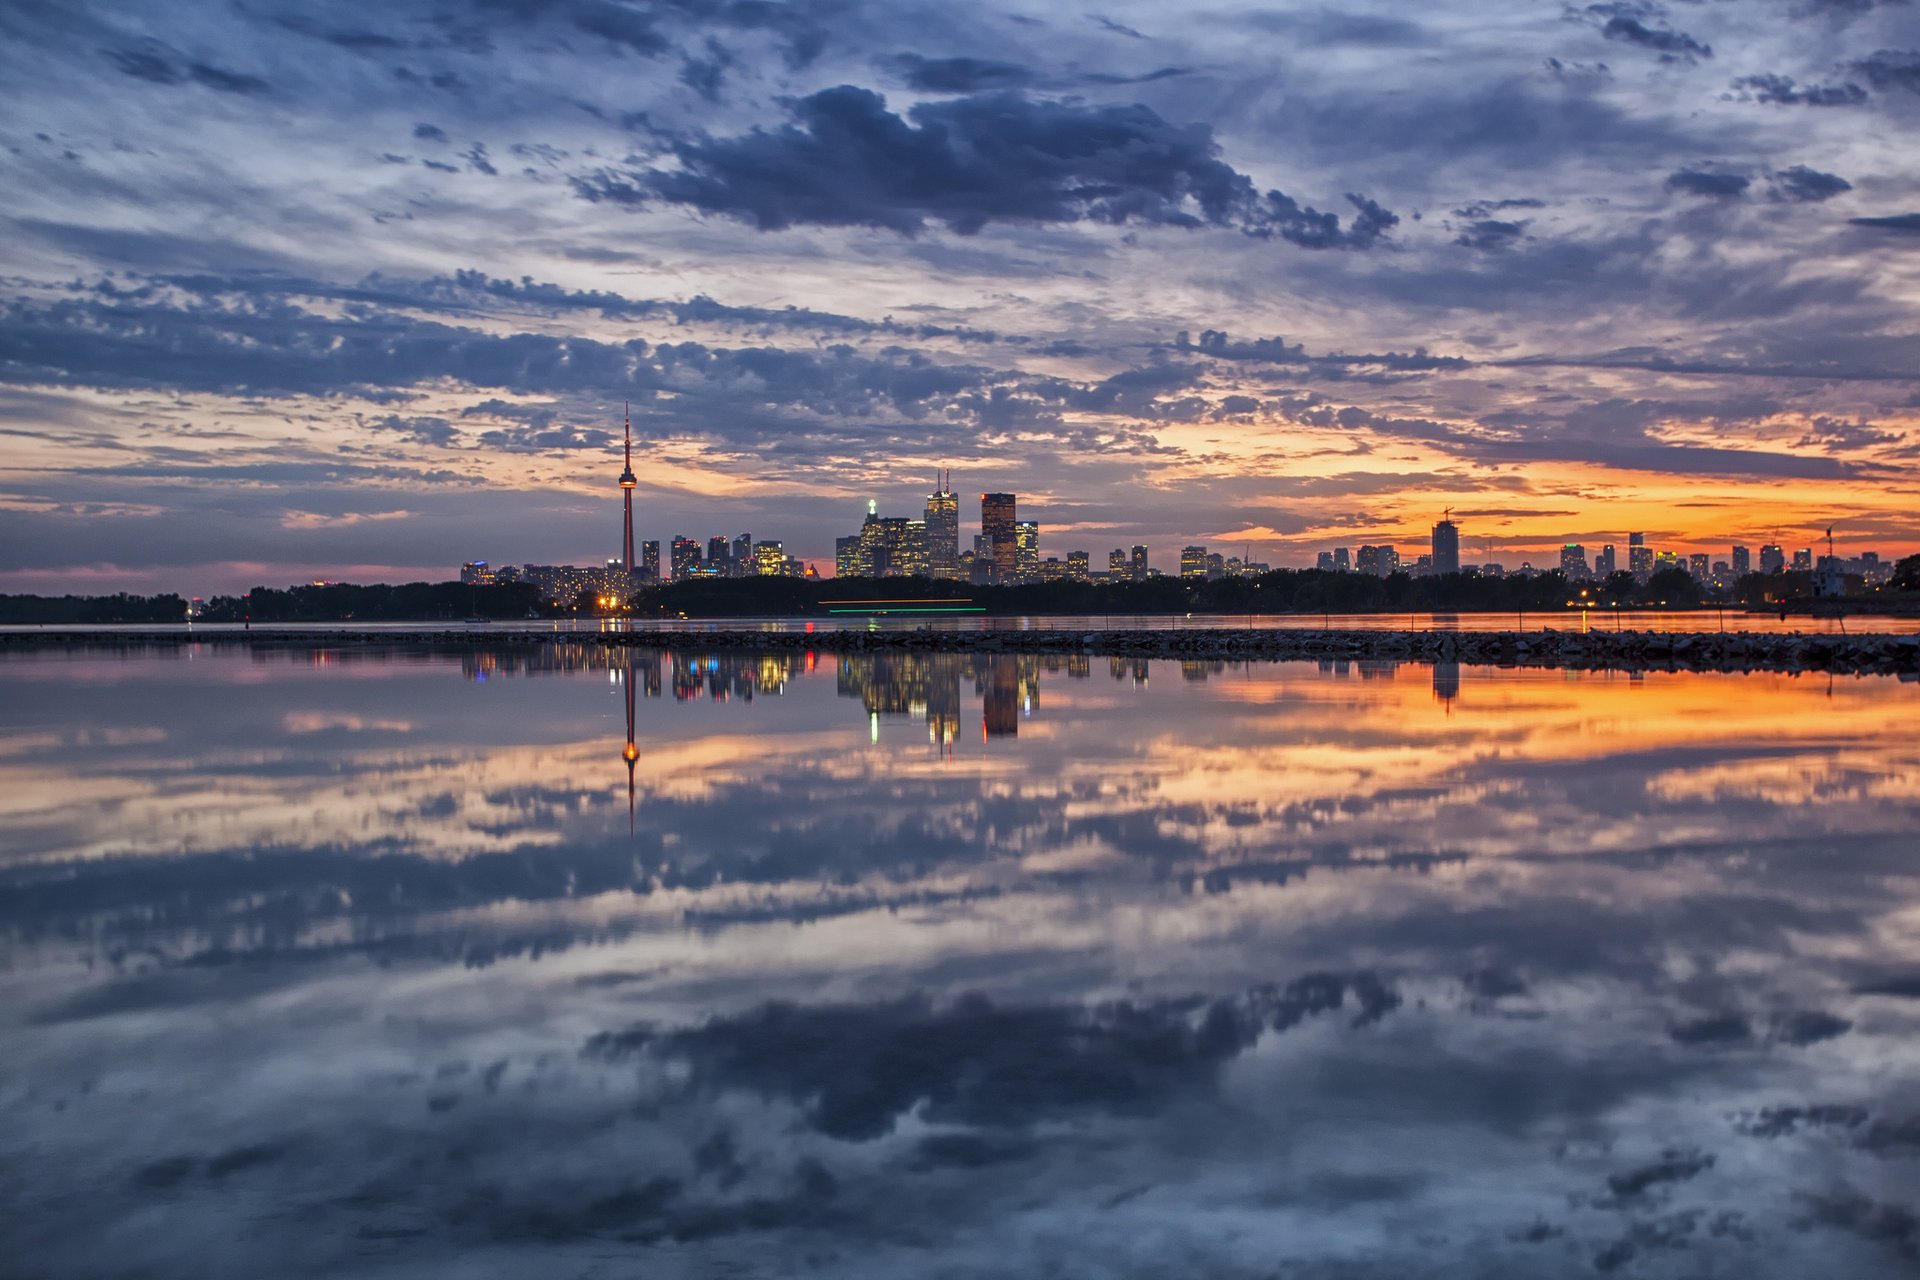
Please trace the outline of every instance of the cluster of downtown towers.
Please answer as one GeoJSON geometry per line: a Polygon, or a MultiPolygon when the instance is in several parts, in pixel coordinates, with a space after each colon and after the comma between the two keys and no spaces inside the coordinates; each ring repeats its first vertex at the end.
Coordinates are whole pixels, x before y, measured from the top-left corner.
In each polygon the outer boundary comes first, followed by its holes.
{"type": "MultiPolygon", "coordinates": [[[[926,498],[923,518],[881,517],[872,501],[860,529],[835,541],[837,577],[922,577],[987,585],[1066,581],[1142,581],[1153,575],[1145,545],[1112,549],[1102,572],[1094,568],[1088,551],[1076,550],[1063,559],[1039,557],[1040,525],[1017,518],[1017,494],[980,494],[980,529],[969,550],[960,548],[960,501],[944,473],[926,498]]],[[[523,577],[540,585],[549,597],[567,599],[582,590],[616,595],[663,579],[660,541],[634,542],[632,499],[638,481],[632,469],[630,426],[619,484],[623,498],[621,557],[601,569],[536,565],[492,571],[483,560],[463,566],[462,581],[485,582],[523,577]]],[[[670,541],[667,571],[675,581],[706,577],[814,576],[800,559],[787,555],[780,540],[755,541],[746,532],[735,537],[715,536],[703,544],[680,534],[670,541]]],[[[1462,564],[1460,528],[1449,518],[1433,525],[1431,551],[1407,563],[1392,545],[1363,545],[1355,558],[1343,547],[1319,553],[1317,569],[1388,577],[1394,573],[1506,575],[1503,564],[1462,564]]],[[[1750,565],[1748,548],[1734,547],[1729,561],[1711,563],[1705,554],[1656,553],[1637,532],[1630,537],[1628,571],[1642,582],[1659,569],[1678,567],[1703,582],[1722,586],[1747,574],[1750,565]]],[[[1266,573],[1268,564],[1209,552],[1204,545],[1183,547],[1178,571],[1182,578],[1211,578],[1266,573]]],[[[1617,569],[1614,546],[1607,545],[1590,562],[1584,546],[1568,544],[1555,567],[1571,580],[1606,579],[1617,569]]],[[[1782,548],[1770,544],[1761,549],[1760,572],[1781,573],[1787,564],[1782,548]]],[[[1876,554],[1841,566],[1872,580],[1883,566],[1876,554]]],[[[1811,550],[1800,550],[1791,561],[1795,570],[1814,568],[1811,550]]],[[[1531,576],[1536,567],[1523,563],[1515,572],[1531,576]]]]}

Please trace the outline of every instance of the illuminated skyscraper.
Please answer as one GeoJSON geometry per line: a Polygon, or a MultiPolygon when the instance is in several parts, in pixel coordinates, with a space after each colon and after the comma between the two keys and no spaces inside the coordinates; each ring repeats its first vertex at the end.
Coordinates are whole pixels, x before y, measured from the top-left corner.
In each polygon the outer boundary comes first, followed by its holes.
{"type": "Polygon", "coordinates": [[[744,532],[732,540],[731,555],[736,574],[743,576],[751,576],[754,572],[755,559],[750,535],[744,532]]]}
{"type": "Polygon", "coordinates": [[[1120,581],[1129,578],[1127,552],[1123,549],[1117,548],[1110,551],[1108,558],[1108,576],[1111,581],[1120,581]]]}
{"type": "Polygon", "coordinates": [[[1040,532],[1038,523],[1033,521],[1015,521],[1015,562],[1014,581],[1032,582],[1039,580],[1039,542],[1040,532]]]}
{"type": "Polygon", "coordinates": [[[1710,574],[1710,557],[1705,553],[1690,553],[1688,560],[1688,571],[1698,581],[1706,581],[1710,574]]]}
{"type": "Polygon", "coordinates": [[[671,543],[670,554],[672,575],[675,580],[680,580],[693,576],[699,572],[701,567],[701,548],[697,540],[676,534],[671,543]]]}
{"type": "Polygon", "coordinates": [[[952,579],[959,576],[959,507],[957,495],[951,491],[949,480],[944,478],[926,500],[924,524],[926,531],[928,575],[937,579],[952,579]]]}
{"type": "Polygon", "coordinates": [[[1180,578],[1205,578],[1207,574],[1207,551],[1203,545],[1188,545],[1181,550],[1179,572],[1180,578]]]}
{"type": "Polygon", "coordinates": [[[622,567],[630,576],[637,567],[634,552],[632,496],[638,481],[631,467],[631,430],[629,405],[626,412],[625,425],[625,466],[619,478],[619,485],[623,493],[623,516],[622,567]]]}
{"type": "Polygon", "coordinates": [[[1736,546],[1731,548],[1731,571],[1736,578],[1747,575],[1751,571],[1750,549],[1744,546],[1736,546]]]}
{"type": "Polygon", "coordinates": [[[1560,571],[1571,580],[1582,580],[1590,577],[1592,572],[1583,544],[1564,544],[1560,554],[1560,571]]]}
{"type": "Polygon", "coordinates": [[[1432,534],[1431,571],[1435,575],[1456,574],[1460,572],[1459,543],[1459,529],[1451,520],[1449,508],[1442,521],[1433,526],[1432,534]]]}
{"type": "Polygon", "coordinates": [[[732,562],[730,540],[724,536],[710,537],[707,546],[706,558],[709,571],[721,576],[731,576],[735,572],[732,562]]]}
{"type": "Polygon", "coordinates": [[[658,581],[660,577],[660,544],[658,540],[648,540],[641,544],[641,571],[643,578],[653,581],[658,581]]]}
{"type": "Polygon", "coordinates": [[[1150,575],[1150,568],[1147,547],[1137,544],[1131,547],[1130,556],[1130,567],[1132,579],[1137,582],[1146,580],[1150,575]]]}
{"type": "Polygon", "coordinates": [[[1629,534],[1629,560],[1628,569],[1636,579],[1644,583],[1654,570],[1654,557],[1652,549],[1647,545],[1644,533],[1637,532],[1629,534]]]}
{"type": "Polygon", "coordinates": [[[1595,577],[1603,581],[1611,576],[1617,569],[1616,550],[1614,544],[1605,544],[1600,552],[1595,558],[1594,569],[1595,577]]]}
{"type": "Polygon", "coordinates": [[[743,562],[739,572],[771,577],[782,575],[785,571],[785,558],[782,540],[764,540],[754,546],[754,557],[750,567],[743,562]]]}
{"type": "Polygon", "coordinates": [[[988,541],[991,552],[994,581],[1011,582],[1017,579],[1016,496],[1010,493],[987,493],[981,495],[981,516],[982,534],[988,541]]]}

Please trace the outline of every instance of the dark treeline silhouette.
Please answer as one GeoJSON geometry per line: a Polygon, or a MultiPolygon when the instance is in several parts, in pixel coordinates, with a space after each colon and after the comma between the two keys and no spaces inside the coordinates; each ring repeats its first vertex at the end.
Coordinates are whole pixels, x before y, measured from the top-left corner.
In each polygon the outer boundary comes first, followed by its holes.
{"type": "Polygon", "coordinates": [[[447,620],[475,617],[511,620],[543,615],[539,590],[529,583],[476,586],[456,582],[360,585],[350,584],[298,585],[281,590],[258,587],[241,597],[217,596],[207,601],[201,618],[212,623],[250,621],[257,623],[349,620],[376,621],[447,620]]]}
{"type": "MultiPolygon", "coordinates": [[[[990,587],[920,578],[806,580],[786,577],[704,578],[661,584],[637,594],[625,610],[641,617],[823,616],[835,612],[962,606],[995,615],[1077,615],[1305,613],[1502,612],[1562,610],[1571,600],[1613,606],[1685,608],[1716,602],[1759,610],[1813,599],[1817,591],[1812,573],[1748,574],[1718,596],[1681,569],[1664,569],[1642,584],[1623,571],[1599,583],[1572,583],[1557,572],[1521,577],[1373,575],[1282,569],[1251,578],[1191,579],[1158,576],[1143,582],[1069,582],[990,587]]],[[[259,587],[241,596],[217,596],[206,602],[200,619],[208,622],[429,621],[579,617],[605,612],[590,592],[571,602],[543,602],[533,584],[469,585],[446,583],[296,585],[282,590],[259,587]]],[[[187,604],[175,593],[147,597],[123,594],[101,597],[0,595],[0,624],[80,624],[179,622],[187,604]]],[[[1920,592],[1920,555],[1901,560],[1892,585],[1895,592],[1920,592]]],[[[1854,608],[1867,603],[1855,593],[1854,608]]]]}
{"type": "MultiPolygon", "coordinates": [[[[1502,611],[1561,608],[1577,594],[1558,573],[1497,579],[1457,575],[1424,578],[1278,570],[1253,578],[1189,579],[1166,577],[1123,583],[1064,582],[1007,586],[982,586],[915,578],[804,580],[772,578],[704,579],[665,584],[643,595],[635,607],[641,615],[741,616],[887,607],[872,602],[891,602],[903,609],[938,599],[973,606],[993,615],[1042,614],[1093,615],[1193,613],[1252,613],[1502,611]]],[[[1696,602],[1697,594],[1688,598],[1668,602],[1682,604],[1696,602]]]]}
{"type": "Polygon", "coordinates": [[[0,624],[86,624],[180,622],[185,618],[187,603],[177,594],[142,596],[120,593],[115,595],[90,597],[76,596],[45,597],[34,595],[0,595],[0,624]]]}

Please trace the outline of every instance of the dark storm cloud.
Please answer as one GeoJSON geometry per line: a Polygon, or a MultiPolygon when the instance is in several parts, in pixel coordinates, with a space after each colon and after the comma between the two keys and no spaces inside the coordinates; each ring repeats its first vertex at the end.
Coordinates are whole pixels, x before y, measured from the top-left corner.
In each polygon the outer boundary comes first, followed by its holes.
{"type": "Polygon", "coordinates": [[[792,103],[792,123],[729,138],[689,138],[673,143],[677,169],[611,170],[575,179],[576,191],[589,200],[633,204],[661,201],[735,219],[767,232],[802,225],[875,227],[913,236],[935,221],[965,236],[995,223],[1138,223],[1185,228],[1232,227],[1254,237],[1277,237],[1308,248],[1366,248],[1397,224],[1398,217],[1361,194],[1346,197],[1358,212],[1343,229],[1337,215],[1306,207],[1280,191],[1258,192],[1251,179],[1220,159],[1212,131],[1205,125],[1174,126],[1145,105],[1099,106],[998,93],[916,104],[903,118],[871,90],[843,84],[792,103]]]}
{"type": "Polygon", "coordinates": [[[1654,1163],[1607,1177],[1608,1186],[1615,1196],[1624,1199],[1641,1198],[1657,1186],[1692,1179],[1712,1168],[1715,1163],[1714,1157],[1697,1152],[1669,1151],[1654,1163]]]}
{"type": "MultiPolygon", "coordinates": [[[[901,1116],[921,1108],[931,1123],[1014,1129],[1081,1115],[1146,1115],[1164,1108],[1178,1093],[1211,1084],[1220,1066],[1254,1044],[1266,1028],[1287,1029],[1307,1016],[1340,1006],[1346,989],[1363,989],[1360,1027],[1398,1006],[1400,997],[1369,973],[1350,980],[1333,977],[1256,990],[1239,999],[1188,999],[1090,1006],[998,1005],[977,994],[940,1007],[920,996],[885,1003],[803,1006],[779,1003],[682,1031],[603,1033],[587,1043],[588,1056],[618,1059],[641,1051],[688,1064],[695,1089],[746,1089],[800,1103],[819,1132],[844,1141],[868,1141],[887,1135],[901,1116]]],[[[947,1162],[996,1162],[1025,1154],[972,1147],[939,1151],[947,1162]]]]}
{"type": "Polygon", "coordinates": [[[1852,64],[1852,71],[1865,77],[1876,89],[1900,89],[1920,94],[1920,51],[1883,49],[1852,64]]]}
{"type": "MultiPolygon", "coordinates": [[[[873,442],[871,431],[856,424],[873,416],[969,422],[987,392],[998,389],[1029,409],[1006,424],[1043,428],[1048,414],[1070,407],[1150,410],[1164,374],[1136,374],[1085,384],[963,364],[942,364],[908,349],[867,356],[846,347],[795,351],[764,347],[725,348],[696,343],[611,342],[526,333],[501,335],[364,307],[347,321],[323,316],[283,301],[284,281],[267,281],[259,293],[177,300],[154,285],[123,291],[107,285],[41,305],[19,302],[0,309],[0,328],[10,347],[0,378],[16,383],[149,387],[274,396],[338,394],[350,389],[380,391],[448,378],[474,387],[543,393],[631,396],[649,429],[688,430],[745,440],[800,429],[873,442]]],[[[495,444],[516,448],[594,447],[601,437],[539,430],[503,432],[495,444]]],[[[1098,438],[1067,432],[1082,447],[1105,447],[1098,438]]]]}
{"type": "Polygon", "coordinates": [[[1823,1227],[1845,1231],[1868,1241],[1893,1245],[1912,1257],[1920,1243],[1920,1218],[1903,1206],[1877,1202],[1849,1187],[1841,1186],[1828,1191],[1796,1193],[1795,1198],[1801,1209],[1801,1224],[1806,1227],[1823,1227]]]}
{"type": "Polygon", "coordinates": [[[902,53],[887,63],[911,89],[932,93],[973,94],[984,91],[1018,89],[1032,86],[1040,78],[1033,69],[1016,63],[970,57],[929,58],[915,53],[902,53]]]}
{"type": "Polygon", "coordinates": [[[1763,103],[1782,105],[1801,105],[1821,107],[1854,106],[1863,104],[1869,100],[1867,92],[1857,84],[1846,82],[1835,84],[1799,85],[1792,77],[1768,73],[1739,78],[1731,83],[1735,95],[1763,103]]]}
{"type": "Polygon", "coordinates": [[[1820,202],[1854,189],[1852,184],[1843,178],[1802,165],[1797,165],[1773,174],[1770,180],[1770,193],[1774,198],[1797,202],[1820,202]]]}
{"type": "Polygon", "coordinates": [[[1668,189],[1691,195],[1719,198],[1742,196],[1751,184],[1751,179],[1744,175],[1711,170],[1681,170],[1670,174],[1665,183],[1668,189]]]}
{"type": "Polygon", "coordinates": [[[1660,6],[1631,0],[1610,3],[1588,4],[1580,14],[1587,20],[1597,23],[1605,39],[1650,49],[1660,54],[1663,60],[1688,63],[1713,56],[1711,47],[1665,24],[1665,12],[1660,6]]]}
{"type": "Polygon", "coordinates": [[[1853,218],[1848,220],[1851,225],[1880,229],[1896,232],[1920,234],[1920,213],[1853,218]]]}
{"type": "Polygon", "coordinates": [[[1835,1104],[1813,1104],[1804,1106],[1783,1106],[1763,1108],[1754,1113],[1743,1113],[1734,1117],[1734,1128],[1748,1136],[1766,1138],[1790,1136],[1805,1130],[1824,1129],[1856,1129],[1865,1124],[1869,1117],[1867,1109],[1855,1105],[1835,1104]]]}
{"type": "Polygon", "coordinates": [[[1506,248],[1524,236],[1526,223],[1491,219],[1481,219],[1470,224],[1456,236],[1455,243],[1461,246],[1486,251],[1495,251],[1506,248]]]}
{"type": "Polygon", "coordinates": [[[105,54],[122,73],[131,77],[163,85],[195,84],[221,92],[237,94],[265,93],[269,87],[266,81],[258,77],[232,71],[209,63],[192,60],[163,44],[150,41],[134,48],[105,50],[105,54]]]}

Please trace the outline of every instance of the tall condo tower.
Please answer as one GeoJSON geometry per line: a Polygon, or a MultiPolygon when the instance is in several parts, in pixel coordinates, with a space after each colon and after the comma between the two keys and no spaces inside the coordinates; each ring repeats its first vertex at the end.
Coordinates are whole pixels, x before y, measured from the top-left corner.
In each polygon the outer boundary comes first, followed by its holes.
{"type": "Polygon", "coordinates": [[[1445,511],[1442,521],[1433,526],[1431,556],[1432,572],[1437,575],[1460,573],[1459,542],[1458,526],[1450,520],[1451,508],[1445,511]]]}
{"type": "Polygon", "coordinates": [[[1009,583],[1017,580],[1016,503],[1016,495],[1008,493],[983,493],[981,497],[982,519],[982,534],[988,539],[993,563],[993,581],[1000,583],[1009,583]]]}
{"type": "Polygon", "coordinates": [[[939,478],[935,491],[927,496],[924,518],[928,548],[928,574],[935,579],[950,579],[959,577],[959,505],[957,495],[951,491],[949,475],[939,478]]]}
{"type": "Polygon", "coordinates": [[[631,428],[629,403],[626,410],[625,427],[625,466],[619,478],[619,485],[623,492],[623,522],[622,567],[629,576],[639,568],[635,558],[633,524],[632,496],[637,480],[631,466],[631,428]]]}

